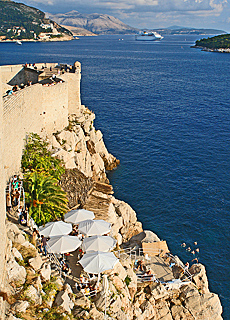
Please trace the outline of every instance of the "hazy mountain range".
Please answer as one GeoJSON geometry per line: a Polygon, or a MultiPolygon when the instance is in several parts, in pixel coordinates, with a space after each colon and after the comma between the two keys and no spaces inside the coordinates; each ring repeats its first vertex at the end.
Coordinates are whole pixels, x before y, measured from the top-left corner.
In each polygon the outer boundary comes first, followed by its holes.
{"type": "Polygon", "coordinates": [[[133,34],[137,33],[139,29],[129,26],[122,22],[118,19],[112,16],[104,14],[96,14],[98,13],[90,14],[82,14],[74,10],[67,13],[59,14],[52,14],[48,13],[47,16],[51,19],[62,25],[75,27],[79,28],[83,28],[93,33],[100,34],[133,34]]]}

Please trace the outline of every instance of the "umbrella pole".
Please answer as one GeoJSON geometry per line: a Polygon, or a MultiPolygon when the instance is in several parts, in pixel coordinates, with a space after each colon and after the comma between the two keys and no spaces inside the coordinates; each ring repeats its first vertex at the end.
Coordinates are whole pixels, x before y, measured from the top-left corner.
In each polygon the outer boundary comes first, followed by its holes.
{"type": "Polygon", "coordinates": [[[104,319],[106,320],[107,317],[106,312],[106,305],[107,293],[105,293],[105,306],[104,319]]]}

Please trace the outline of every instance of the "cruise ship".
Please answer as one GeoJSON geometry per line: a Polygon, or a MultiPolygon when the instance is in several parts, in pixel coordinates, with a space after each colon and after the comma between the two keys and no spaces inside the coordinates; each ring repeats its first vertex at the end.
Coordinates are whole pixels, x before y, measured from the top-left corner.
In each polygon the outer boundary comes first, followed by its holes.
{"type": "Polygon", "coordinates": [[[161,40],[164,38],[161,35],[156,32],[152,31],[140,31],[139,34],[135,35],[135,40],[140,41],[150,41],[161,40]]]}

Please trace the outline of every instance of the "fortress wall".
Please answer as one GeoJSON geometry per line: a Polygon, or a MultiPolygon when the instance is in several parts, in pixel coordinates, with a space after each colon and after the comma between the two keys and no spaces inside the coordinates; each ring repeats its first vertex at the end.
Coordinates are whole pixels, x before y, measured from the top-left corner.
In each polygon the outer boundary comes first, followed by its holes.
{"type": "Polygon", "coordinates": [[[81,104],[80,91],[80,86],[81,74],[80,70],[76,70],[76,72],[74,73],[65,73],[59,77],[68,83],[68,104],[69,114],[76,114],[80,116],[80,108],[81,104]]]}
{"type": "Polygon", "coordinates": [[[7,180],[14,174],[19,172],[22,153],[25,141],[24,140],[27,133],[32,132],[37,133],[44,137],[48,137],[54,132],[61,130],[68,125],[68,88],[66,83],[60,83],[56,85],[48,87],[44,87],[39,84],[33,85],[20,91],[14,96],[7,97],[4,102],[3,121],[3,139],[5,171],[7,180]]]}
{"type": "Polygon", "coordinates": [[[65,128],[68,124],[68,85],[65,81],[64,83],[58,83],[57,85],[48,87],[42,87],[42,107],[41,105],[43,116],[43,126],[42,133],[44,129],[44,131],[45,135],[49,136],[56,132],[65,128]]]}
{"type": "MultiPolygon", "coordinates": [[[[5,256],[6,240],[5,219],[6,214],[5,199],[5,176],[4,172],[3,155],[3,120],[3,107],[1,91],[1,69],[0,72],[0,175],[1,179],[0,188],[0,257],[1,261],[0,266],[0,291],[4,289],[4,281],[5,271],[4,273],[5,265],[5,256]]],[[[4,298],[0,297],[0,319],[4,319],[5,317],[5,313],[3,299],[4,298]]]]}

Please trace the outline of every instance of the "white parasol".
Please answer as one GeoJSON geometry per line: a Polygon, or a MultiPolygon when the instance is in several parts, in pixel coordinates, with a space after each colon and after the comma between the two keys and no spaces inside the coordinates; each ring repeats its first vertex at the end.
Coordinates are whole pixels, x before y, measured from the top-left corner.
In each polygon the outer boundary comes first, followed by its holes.
{"type": "Polygon", "coordinates": [[[90,251],[98,251],[107,252],[111,250],[115,247],[117,241],[113,238],[109,236],[106,236],[96,235],[84,239],[82,245],[83,251],[87,252],[90,251]]]}
{"type": "Polygon", "coordinates": [[[111,229],[111,224],[103,220],[86,220],[79,223],[78,228],[79,232],[88,236],[99,235],[101,235],[109,233],[111,229]]]}
{"type": "Polygon", "coordinates": [[[50,253],[58,253],[63,254],[69,252],[75,251],[81,244],[81,241],[77,238],[79,237],[64,235],[60,236],[56,236],[51,238],[47,243],[48,246],[47,251],[50,253]]]}
{"type": "Polygon", "coordinates": [[[70,223],[66,223],[62,221],[57,221],[55,222],[50,222],[46,224],[45,225],[44,227],[40,227],[39,230],[40,235],[42,235],[46,237],[58,236],[62,235],[66,235],[72,232],[72,226],[70,223]]]}
{"type": "Polygon", "coordinates": [[[77,224],[82,221],[86,220],[90,220],[95,218],[94,212],[83,209],[75,209],[77,210],[72,210],[65,214],[64,217],[64,218],[66,222],[70,222],[74,224],[77,224]]]}
{"type": "Polygon", "coordinates": [[[113,253],[109,252],[104,252],[96,251],[94,252],[90,252],[85,254],[79,262],[82,266],[85,271],[89,273],[95,274],[99,274],[106,270],[113,269],[114,265],[116,264],[118,260],[113,253]]]}

